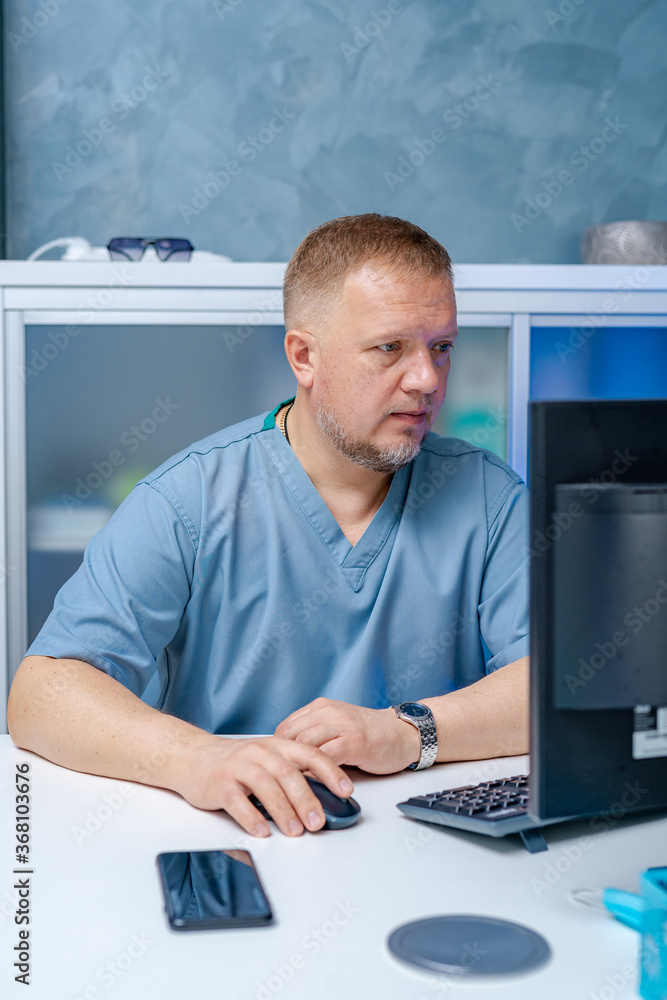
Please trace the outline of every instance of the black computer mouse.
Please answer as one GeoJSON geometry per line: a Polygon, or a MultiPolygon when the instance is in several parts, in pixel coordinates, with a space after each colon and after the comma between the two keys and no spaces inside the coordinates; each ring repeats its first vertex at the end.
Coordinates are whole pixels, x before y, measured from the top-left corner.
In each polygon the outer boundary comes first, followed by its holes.
{"type": "MultiPolygon", "coordinates": [[[[328,787],[321,782],[313,778],[305,776],[310,787],[322,805],[326,820],[323,829],[342,829],[353,825],[358,821],[360,814],[360,807],[354,798],[342,798],[331,792],[328,787]]],[[[254,795],[250,794],[249,799],[268,821],[273,819],[262,803],[254,795]]]]}

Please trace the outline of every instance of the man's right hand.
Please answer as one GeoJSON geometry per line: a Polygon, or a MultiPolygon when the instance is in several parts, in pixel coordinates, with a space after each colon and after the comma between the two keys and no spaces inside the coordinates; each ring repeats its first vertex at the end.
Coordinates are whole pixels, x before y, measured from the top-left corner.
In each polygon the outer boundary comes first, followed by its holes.
{"type": "Polygon", "coordinates": [[[275,736],[245,739],[231,739],[209,733],[181,719],[148,706],[115,679],[84,661],[35,655],[24,658],[14,679],[7,708],[10,733],[15,744],[71,769],[171,789],[199,808],[212,810],[225,809],[250,835],[269,836],[268,824],[247,796],[253,792],[288,837],[322,828],[325,821],[322,806],[306,782],[304,772],[309,771],[338,795],[349,796],[353,789],[344,771],[318,747],[275,736]]]}
{"type": "Polygon", "coordinates": [[[266,820],[247,797],[253,792],[267,810],[281,831],[288,836],[299,836],[305,830],[318,831],[326,822],[322,806],[306,782],[304,772],[310,772],[338,796],[348,797],[353,791],[352,783],[343,770],[322,751],[309,745],[273,736],[247,739],[232,739],[215,736],[198,739],[180,755],[174,787],[187,801],[198,808],[210,810],[223,809],[251,835],[268,836],[270,831],[266,820]]]}

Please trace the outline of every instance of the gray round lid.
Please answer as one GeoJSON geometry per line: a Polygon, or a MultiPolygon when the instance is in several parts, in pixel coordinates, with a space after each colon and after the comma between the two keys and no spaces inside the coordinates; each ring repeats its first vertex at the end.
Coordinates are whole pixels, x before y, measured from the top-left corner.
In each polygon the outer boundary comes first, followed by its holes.
{"type": "Polygon", "coordinates": [[[427,970],[455,975],[476,976],[514,974],[536,969],[550,958],[551,951],[547,941],[539,934],[522,925],[490,917],[462,914],[431,917],[403,924],[392,932],[388,939],[388,947],[397,958],[427,970]]]}

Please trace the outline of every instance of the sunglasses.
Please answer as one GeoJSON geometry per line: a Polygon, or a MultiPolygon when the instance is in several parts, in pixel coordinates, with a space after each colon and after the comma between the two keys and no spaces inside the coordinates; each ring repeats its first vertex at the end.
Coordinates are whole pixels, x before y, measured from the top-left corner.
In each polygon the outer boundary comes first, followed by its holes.
{"type": "Polygon", "coordinates": [[[170,238],[151,239],[122,237],[113,239],[106,245],[112,260],[123,260],[138,261],[142,258],[147,247],[152,245],[161,261],[189,261],[194,248],[188,239],[170,238]]]}

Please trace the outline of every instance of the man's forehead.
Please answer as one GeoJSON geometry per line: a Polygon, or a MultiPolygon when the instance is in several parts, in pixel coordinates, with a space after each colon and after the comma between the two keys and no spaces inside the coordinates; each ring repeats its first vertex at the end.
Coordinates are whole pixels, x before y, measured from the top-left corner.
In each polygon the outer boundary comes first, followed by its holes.
{"type": "Polygon", "coordinates": [[[345,301],[359,306],[365,302],[371,307],[399,308],[403,305],[430,307],[436,307],[445,303],[449,306],[455,305],[455,295],[452,283],[446,275],[432,276],[424,273],[402,274],[389,269],[380,264],[367,264],[345,276],[342,291],[342,297],[345,301]]]}
{"type": "Polygon", "coordinates": [[[426,332],[430,335],[443,335],[453,337],[457,335],[457,311],[453,286],[447,276],[431,276],[426,274],[404,275],[374,266],[367,266],[347,276],[331,326],[338,339],[353,340],[370,336],[391,337],[421,335],[426,332]]]}

